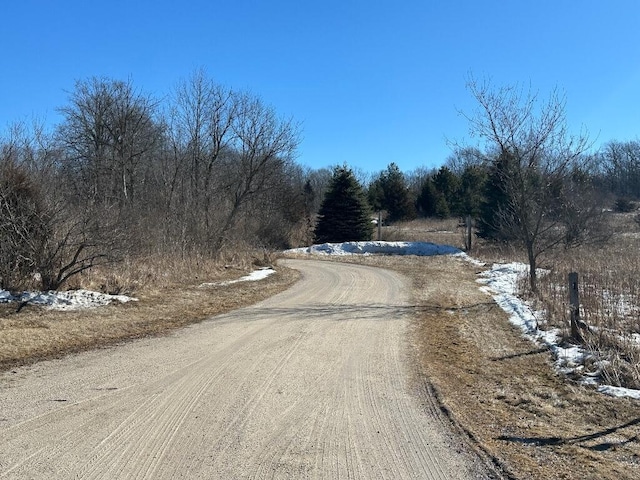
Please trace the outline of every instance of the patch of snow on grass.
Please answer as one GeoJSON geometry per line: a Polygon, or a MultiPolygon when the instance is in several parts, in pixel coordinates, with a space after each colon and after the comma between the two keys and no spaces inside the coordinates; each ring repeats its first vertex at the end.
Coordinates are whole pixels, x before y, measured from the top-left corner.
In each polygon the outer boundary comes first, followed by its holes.
{"type": "Polygon", "coordinates": [[[115,301],[125,303],[138,300],[135,298],[123,295],[112,295],[86,290],[58,291],[39,292],[24,292],[17,295],[13,295],[6,291],[0,291],[0,303],[14,302],[42,306],[48,309],[57,310],[72,310],[94,308],[107,305],[115,301]]]}
{"type": "Polygon", "coordinates": [[[616,397],[625,397],[640,400],[640,390],[634,390],[625,388],[603,385],[598,387],[598,391],[605,394],[616,397]]]}
{"type": "Polygon", "coordinates": [[[263,279],[276,272],[271,268],[266,267],[252,272],[247,275],[235,280],[221,282],[209,283],[204,283],[200,285],[200,287],[219,286],[229,285],[240,282],[249,281],[258,281],[263,279]]]}

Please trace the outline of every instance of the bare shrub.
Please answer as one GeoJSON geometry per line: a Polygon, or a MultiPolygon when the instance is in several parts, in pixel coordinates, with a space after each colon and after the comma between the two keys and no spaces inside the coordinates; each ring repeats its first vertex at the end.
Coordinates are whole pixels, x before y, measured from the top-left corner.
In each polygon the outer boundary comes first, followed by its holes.
{"type": "Polygon", "coordinates": [[[37,273],[38,257],[49,234],[48,224],[42,199],[38,188],[30,178],[24,168],[19,167],[11,158],[4,157],[0,165],[0,287],[9,290],[18,290],[28,288],[38,280],[37,273]]]}

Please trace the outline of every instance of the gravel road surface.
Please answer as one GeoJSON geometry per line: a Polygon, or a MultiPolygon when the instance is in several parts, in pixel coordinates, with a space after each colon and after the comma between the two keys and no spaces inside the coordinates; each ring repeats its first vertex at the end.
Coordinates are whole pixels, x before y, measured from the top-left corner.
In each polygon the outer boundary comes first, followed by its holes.
{"type": "Polygon", "coordinates": [[[286,260],[287,265],[300,270],[304,277],[293,288],[257,305],[220,316],[161,338],[151,338],[46,362],[0,374],[0,478],[19,479],[292,479],[315,478],[338,479],[450,479],[483,478],[459,441],[447,433],[437,407],[420,386],[411,367],[407,286],[402,277],[386,270],[331,262],[286,260]]]}

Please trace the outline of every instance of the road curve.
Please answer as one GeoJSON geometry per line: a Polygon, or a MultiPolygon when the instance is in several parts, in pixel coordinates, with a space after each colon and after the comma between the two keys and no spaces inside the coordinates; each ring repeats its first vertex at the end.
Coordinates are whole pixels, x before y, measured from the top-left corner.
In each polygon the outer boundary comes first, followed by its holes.
{"type": "Polygon", "coordinates": [[[286,260],[286,264],[303,272],[302,280],[291,289],[257,305],[220,316],[162,338],[152,338],[30,366],[0,375],[0,479],[297,479],[308,478],[345,479],[434,479],[479,478],[471,470],[466,456],[456,452],[459,445],[446,434],[431,401],[415,386],[408,360],[407,330],[409,323],[405,280],[386,270],[330,262],[286,260]]]}

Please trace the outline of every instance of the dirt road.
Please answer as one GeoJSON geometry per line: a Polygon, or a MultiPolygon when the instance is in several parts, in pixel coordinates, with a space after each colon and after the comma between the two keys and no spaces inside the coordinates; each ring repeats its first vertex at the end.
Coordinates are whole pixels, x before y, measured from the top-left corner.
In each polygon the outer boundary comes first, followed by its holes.
{"type": "Polygon", "coordinates": [[[291,289],[260,304],[209,320],[163,338],[152,338],[23,368],[0,375],[0,478],[21,479],[177,479],[297,478],[424,479],[482,478],[455,438],[448,435],[435,407],[412,373],[408,335],[410,323],[404,279],[389,271],[345,264],[288,260],[287,264],[301,270],[304,278],[291,289]]]}

